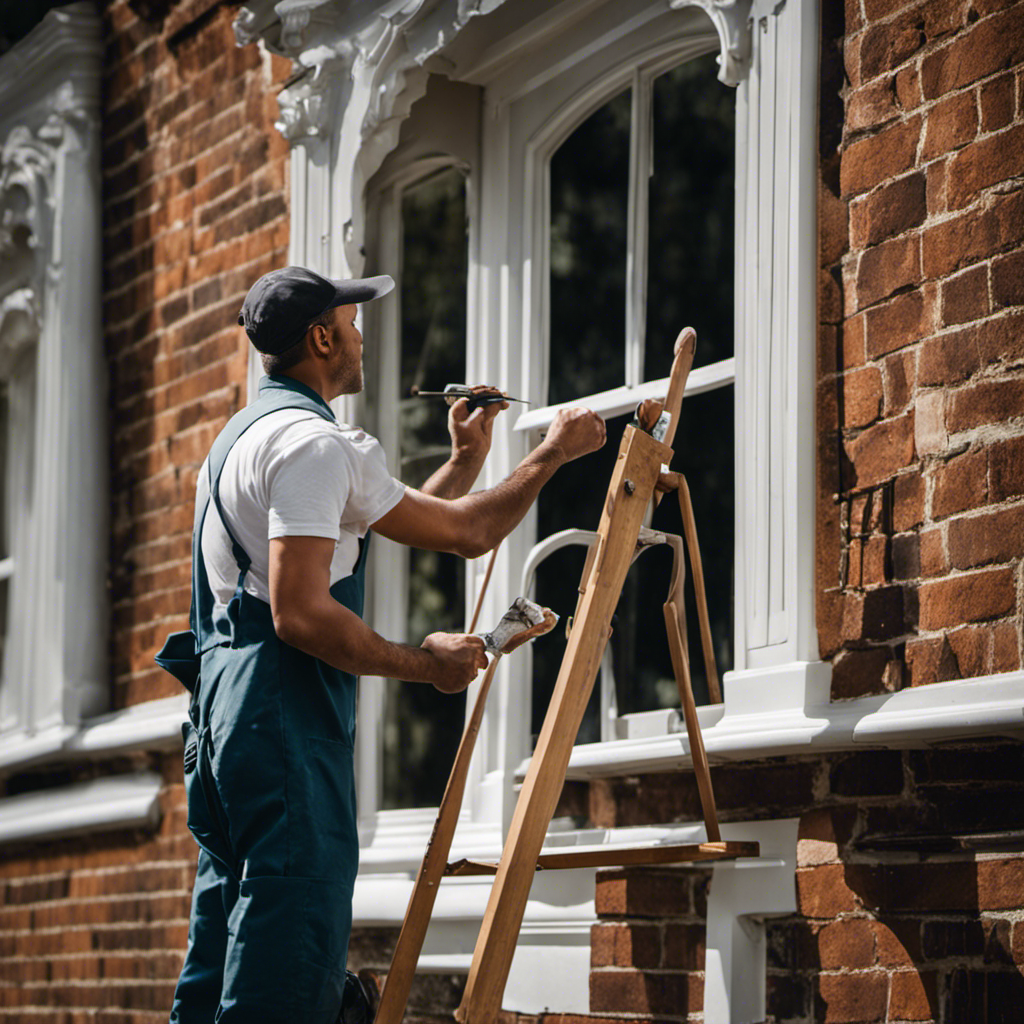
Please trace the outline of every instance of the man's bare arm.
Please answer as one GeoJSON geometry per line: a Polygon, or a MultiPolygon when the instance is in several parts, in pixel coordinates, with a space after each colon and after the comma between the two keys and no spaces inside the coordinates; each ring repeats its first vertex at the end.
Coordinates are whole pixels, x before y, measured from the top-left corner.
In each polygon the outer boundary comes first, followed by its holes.
{"type": "Polygon", "coordinates": [[[600,417],[582,407],[559,411],[546,437],[503,482],[490,489],[447,501],[410,488],[396,506],[372,525],[373,530],[390,539],[410,546],[454,553],[467,558],[479,557],[494,547],[516,527],[536,499],[542,487],[562,464],[602,447],[605,440],[605,426],[600,417]]]}
{"type": "Polygon", "coordinates": [[[464,689],[487,663],[483,642],[476,636],[436,633],[427,637],[420,648],[392,643],[373,631],[362,619],[330,596],[330,568],[335,542],[327,537],[285,537],[270,540],[269,581],[270,602],[275,630],[281,640],[342,670],[355,674],[375,675],[433,684],[439,691],[451,693],[464,689]]]}
{"type": "Polygon", "coordinates": [[[459,399],[449,410],[448,427],[452,442],[452,455],[419,489],[424,493],[438,498],[453,499],[466,495],[474,485],[491,446],[493,422],[499,412],[508,408],[508,403],[494,403],[478,408],[470,414],[467,399],[459,399]]]}

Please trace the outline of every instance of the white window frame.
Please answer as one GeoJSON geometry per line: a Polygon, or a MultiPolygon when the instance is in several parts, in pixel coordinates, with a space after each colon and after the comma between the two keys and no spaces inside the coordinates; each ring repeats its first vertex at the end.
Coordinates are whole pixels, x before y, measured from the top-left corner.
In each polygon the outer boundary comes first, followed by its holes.
{"type": "Polygon", "coordinates": [[[6,767],[58,754],[84,721],[109,707],[107,648],[108,589],[107,374],[101,323],[99,116],[100,65],[103,49],[99,20],[91,4],[78,3],[54,11],[0,60],[0,197],[14,277],[0,281],[0,372],[9,387],[7,491],[10,555],[2,569],[11,582],[0,698],[0,765],[6,767]]]}

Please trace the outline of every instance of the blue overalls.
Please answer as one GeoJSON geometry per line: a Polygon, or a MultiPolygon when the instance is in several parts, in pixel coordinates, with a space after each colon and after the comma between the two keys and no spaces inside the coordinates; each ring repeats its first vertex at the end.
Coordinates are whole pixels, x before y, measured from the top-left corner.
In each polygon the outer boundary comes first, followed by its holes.
{"type": "MultiPolygon", "coordinates": [[[[259,418],[281,408],[302,408],[333,421],[333,411],[314,391],[285,376],[262,379],[258,399],[233,417],[216,440],[208,458],[209,476],[198,485],[193,544],[191,632],[172,636],[157,660],[193,690],[188,722],[183,726],[188,825],[200,847],[186,956],[169,1019],[175,1024],[334,1024],[342,1006],[353,887],[359,862],[353,764],[356,678],[278,640],[268,604],[245,591],[243,584],[251,561],[227,526],[220,503],[219,482],[226,458],[235,441],[259,418]],[[226,613],[216,611],[199,544],[211,498],[228,533],[240,574],[226,613]]],[[[362,613],[366,547],[363,543],[354,573],[331,586],[331,596],[358,615],[362,613]]]]}

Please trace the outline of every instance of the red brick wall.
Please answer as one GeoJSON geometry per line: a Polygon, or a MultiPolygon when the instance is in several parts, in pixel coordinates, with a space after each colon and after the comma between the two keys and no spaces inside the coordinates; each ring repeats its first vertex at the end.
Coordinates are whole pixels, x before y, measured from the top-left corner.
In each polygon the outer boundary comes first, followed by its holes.
{"type": "Polygon", "coordinates": [[[845,6],[824,4],[820,214],[819,541],[819,637],[822,656],[834,660],[833,696],[839,698],[1020,668],[1023,612],[1019,588],[1024,538],[1024,184],[1024,4],[995,0],[848,0],[845,6]]]}
{"type": "MultiPolygon", "coordinates": [[[[159,829],[48,842],[6,849],[0,863],[0,1022],[46,1024],[153,1024],[166,1021],[187,938],[188,913],[197,849],[185,826],[184,794],[179,754],[165,759],[138,758],[130,767],[148,767],[162,773],[166,784],[161,796],[162,819],[159,829]]],[[[77,768],[58,781],[78,781],[108,772],[124,771],[129,765],[117,764],[77,768]]],[[[51,785],[55,780],[42,771],[21,776],[19,787],[51,785]]]]}
{"type": "MultiPolygon", "coordinates": [[[[181,692],[178,683],[156,668],[151,658],[168,630],[184,628],[189,604],[190,537],[196,473],[215,434],[245,399],[246,342],[234,319],[253,279],[286,261],[288,145],[274,127],[276,96],[290,66],[253,46],[236,48],[231,23],[238,7],[215,0],[113,0],[102,8],[106,43],[103,104],[104,322],[110,373],[112,460],[112,647],[115,708],[181,692]]],[[[32,770],[3,781],[4,792],[16,793],[149,766],[165,779],[160,828],[7,848],[0,859],[0,1021],[44,1024],[154,1024],[166,1021],[185,946],[196,847],[186,826],[180,755],[138,755],[125,762],[32,770]]]]}
{"type": "Polygon", "coordinates": [[[289,70],[289,62],[262,54],[257,46],[236,47],[231,24],[237,8],[214,0],[193,0],[177,3],[115,0],[103,10],[107,42],[104,81],[104,318],[111,372],[112,440],[112,578],[114,706],[120,707],[181,692],[177,683],[153,664],[152,657],[168,630],[185,628],[189,601],[190,542],[196,473],[214,437],[229,416],[245,402],[247,342],[235,320],[246,290],[259,275],[286,262],[289,229],[286,196],[288,145],[272,125],[277,113],[276,94],[289,70]]]}

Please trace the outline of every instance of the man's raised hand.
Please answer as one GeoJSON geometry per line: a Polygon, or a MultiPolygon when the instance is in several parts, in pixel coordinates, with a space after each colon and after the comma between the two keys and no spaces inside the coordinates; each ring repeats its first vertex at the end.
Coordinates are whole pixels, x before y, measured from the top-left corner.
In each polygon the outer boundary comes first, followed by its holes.
{"type": "Polygon", "coordinates": [[[482,638],[473,634],[462,634],[438,632],[429,635],[423,640],[421,647],[431,653],[439,663],[437,678],[431,680],[433,686],[442,693],[457,693],[467,688],[479,671],[487,666],[487,657],[482,638]]]}
{"type": "Polygon", "coordinates": [[[563,461],[568,462],[597,450],[604,445],[606,438],[606,429],[604,421],[599,415],[583,407],[562,408],[556,415],[546,435],[543,444],[557,450],[561,455],[563,461]]]}
{"type": "Polygon", "coordinates": [[[453,456],[457,459],[482,460],[489,451],[492,439],[493,421],[498,414],[509,407],[509,402],[495,402],[480,406],[471,413],[468,400],[464,398],[455,402],[450,408],[448,418],[448,427],[452,442],[453,456]]]}

